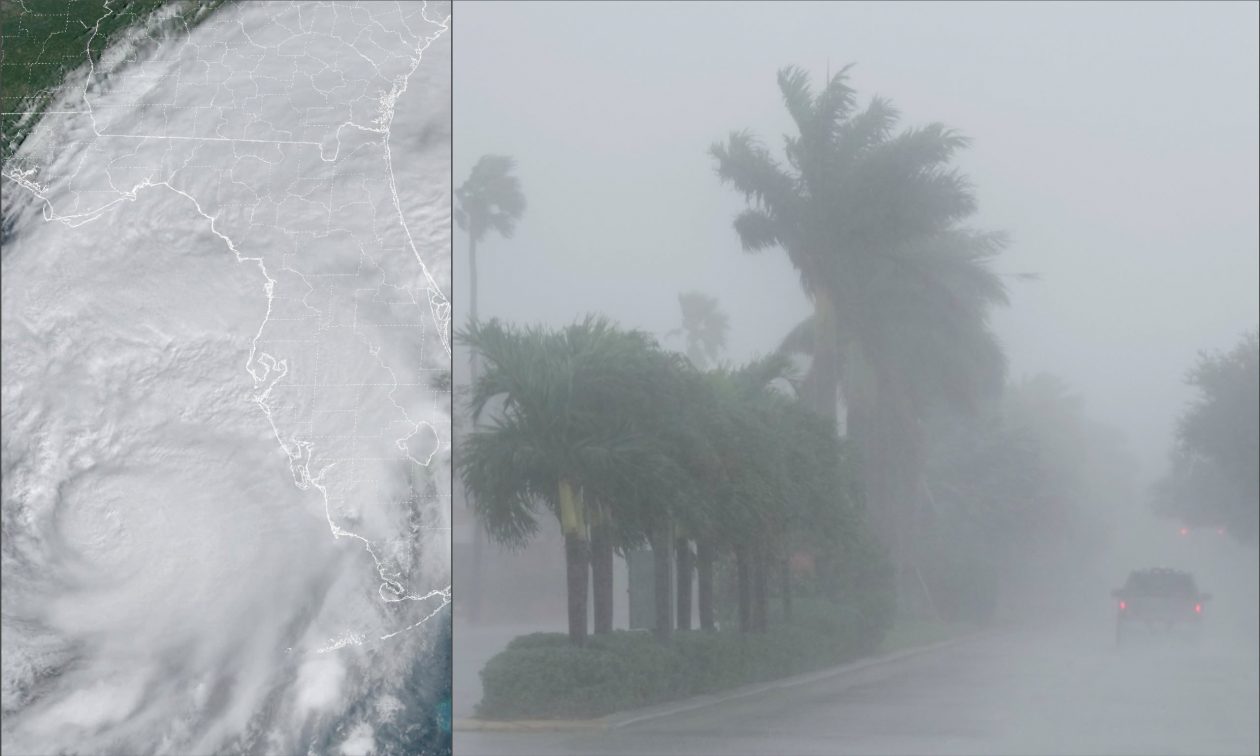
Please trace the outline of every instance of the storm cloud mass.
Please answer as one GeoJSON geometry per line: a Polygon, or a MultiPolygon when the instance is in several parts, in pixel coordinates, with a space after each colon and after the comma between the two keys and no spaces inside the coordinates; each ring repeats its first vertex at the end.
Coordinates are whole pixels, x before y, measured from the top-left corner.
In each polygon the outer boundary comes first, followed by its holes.
{"type": "Polygon", "coordinates": [[[5,167],[3,281],[3,745],[6,753],[390,753],[449,748],[449,598],[449,266],[449,4],[239,3],[218,10],[190,32],[165,24],[161,13],[71,76],[54,107],[5,167]]]}

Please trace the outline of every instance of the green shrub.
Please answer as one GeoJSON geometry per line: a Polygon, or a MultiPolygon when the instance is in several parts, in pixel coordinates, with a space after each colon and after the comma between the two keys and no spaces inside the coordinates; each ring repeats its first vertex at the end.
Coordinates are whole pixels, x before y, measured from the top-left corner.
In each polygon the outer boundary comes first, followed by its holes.
{"type": "Polygon", "coordinates": [[[560,633],[548,633],[541,632],[518,636],[510,641],[507,647],[509,649],[517,649],[551,647],[565,647],[569,645],[567,635],[560,633]]]}
{"type": "Polygon", "coordinates": [[[564,634],[542,633],[517,637],[481,671],[484,695],[476,710],[479,717],[494,719],[590,718],[694,695],[709,693],[836,665],[877,647],[887,629],[877,604],[839,607],[821,599],[801,599],[793,606],[793,622],[773,625],[769,633],[679,631],[666,643],[658,642],[649,632],[623,631],[589,637],[586,647],[571,646],[564,634]]]}

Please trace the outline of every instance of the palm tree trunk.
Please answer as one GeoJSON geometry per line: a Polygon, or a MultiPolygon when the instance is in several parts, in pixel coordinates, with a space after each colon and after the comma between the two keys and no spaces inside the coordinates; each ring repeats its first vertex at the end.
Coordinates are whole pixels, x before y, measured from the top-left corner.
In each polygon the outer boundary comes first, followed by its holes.
{"type": "Polygon", "coordinates": [[[589,589],[590,563],[590,549],[582,504],[570,481],[562,480],[559,485],[559,493],[562,529],[564,533],[567,577],[567,603],[569,640],[576,645],[584,645],[587,634],[587,600],[589,589]]]}
{"type": "Polygon", "coordinates": [[[750,570],[748,548],[743,545],[736,545],[734,549],[735,560],[736,564],[739,626],[740,632],[745,633],[751,631],[751,593],[750,570]]]}
{"type": "Polygon", "coordinates": [[[814,343],[814,408],[818,413],[834,422],[837,417],[837,397],[839,382],[839,363],[837,351],[837,327],[835,307],[829,291],[820,287],[814,294],[815,314],[814,343]]]}
{"type": "Polygon", "coordinates": [[[880,404],[888,400],[880,390],[882,382],[860,345],[850,344],[845,353],[844,365],[845,369],[844,384],[846,408],[846,435],[855,454],[863,490],[863,496],[875,535],[890,557],[897,559],[896,532],[896,498],[891,488],[893,456],[889,436],[890,415],[887,408],[880,404]]]}
{"type": "Polygon", "coordinates": [[[671,542],[668,523],[659,526],[651,539],[654,562],[655,633],[659,640],[667,641],[672,634],[671,597],[672,578],[671,571],[671,542]]]}
{"type": "Polygon", "coordinates": [[[751,608],[752,602],[752,583],[750,558],[747,548],[741,547],[736,550],[736,566],[738,589],[738,607],[740,632],[747,633],[752,631],[752,612],[751,608]]]}
{"type": "Polygon", "coordinates": [[[593,582],[594,620],[594,634],[611,634],[613,625],[613,541],[608,522],[602,513],[592,528],[592,558],[591,567],[593,582]]]}
{"type": "Polygon", "coordinates": [[[714,631],[715,624],[713,596],[714,586],[714,556],[712,544],[706,540],[699,540],[696,551],[698,592],[697,598],[698,604],[700,628],[706,631],[714,631]]]}
{"type": "Polygon", "coordinates": [[[783,616],[785,622],[790,622],[792,618],[792,588],[791,557],[790,552],[785,551],[782,561],[782,585],[781,585],[783,608],[783,616]]]}
{"type": "Polygon", "coordinates": [[[891,488],[892,452],[889,435],[890,413],[879,403],[886,400],[878,394],[875,377],[860,350],[853,350],[846,358],[849,369],[847,392],[846,435],[852,440],[862,484],[864,497],[874,533],[892,558],[896,559],[896,499],[891,488]]]}
{"type": "MultiPolygon", "coordinates": [[[[478,274],[476,260],[476,239],[470,234],[469,248],[470,280],[469,312],[470,314],[470,320],[474,322],[478,320],[478,274]]],[[[470,356],[475,365],[476,357],[475,353],[470,356]]]]}
{"type": "Polygon", "coordinates": [[[754,557],[752,561],[752,586],[753,596],[751,620],[752,629],[756,632],[765,632],[767,627],[768,591],[768,561],[766,551],[763,545],[759,544],[754,551],[754,557]]]}
{"type": "MultiPolygon", "coordinates": [[[[479,520],[474,516],[472,522],[472,549],[471,580],[467,592],[460,597],[461,604],[467,603],[469,620],[477,623],[481,617],[481,601],[484,576],[484,530],[479,520]]],[[[470,320],[477,320],[477,287],[476,242],[474,237],[470,235],[469,247],[470,277],[471,290],[469,299],[470,305],[470,320]]],[[[470,386],[476,383],[479,365],[477,350],[469,350],[470,386]]],[[[465,490],[465,504],[471,509],[471,503],[465,490]]]]}
{"type": "Polygon", "coordinates": [[[689,540],[685,538],[678,538],[676,542],[677,564],[676,571],[677,617],[676,621],[678,630],[691,630],[692,598],[693,554],[691,550],[689,540]]]}
{"type": "Polygon", "coordinates": [[[900,470],[895,473],[893,466],[897,461],[893,441],[892,415],[887,407],[880,407],[872,421],[877,425],[873,432],[876,442],[872,455],[873,471],[872,477],[876,484],[875,506],[879,509],[883,523],[883,536],[899,576],[902,572],[903,562],[901,530],[901,504],[896,485],[900,470]]]}
{"type": "Polygon", "coordinates": [[[589,544],[577,535],[571,533],[565,535],[566,563],[567,574],[568,632],[570,641],[576,645],[584,645],[587,634],[587,603],[589,568],[589,544]]]}

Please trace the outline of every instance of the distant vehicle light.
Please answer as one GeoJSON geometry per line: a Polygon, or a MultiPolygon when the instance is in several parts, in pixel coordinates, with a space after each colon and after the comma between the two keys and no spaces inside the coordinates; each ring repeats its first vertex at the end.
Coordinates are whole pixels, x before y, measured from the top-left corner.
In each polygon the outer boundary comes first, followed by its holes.
{"type": "Polygon", "coordinates": [[[1126,610],[1127,606],[1126,602],[1124,601],[1120,601],[1119,604],[1119,609],[1122,611],[1126,610]]]}
{"type": "Polygon", "coordinates": [[[1196,613],[1201,613],[1202,609],[1202,605],[1200,604],[1196,604],[1194,609],[1196,613]]]}
{"type": "Polygon", "coordinates": [[[1183,527],[1179,529],[1179,534],[1182,536],[1186,536],[1188,533],[1188,528],[1183,527]]]}

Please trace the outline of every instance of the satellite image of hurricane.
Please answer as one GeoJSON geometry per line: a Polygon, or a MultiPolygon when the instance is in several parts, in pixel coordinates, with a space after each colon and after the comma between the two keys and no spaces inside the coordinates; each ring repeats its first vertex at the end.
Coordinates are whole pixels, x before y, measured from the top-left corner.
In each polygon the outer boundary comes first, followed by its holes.
{"type": "Polygon", "coordinates": [[[6,756],[117,754],[450,754],[450,4],[437,2],[160,2],[156,0],[4,0],[2,348],[2,749],[6,756]]]}

